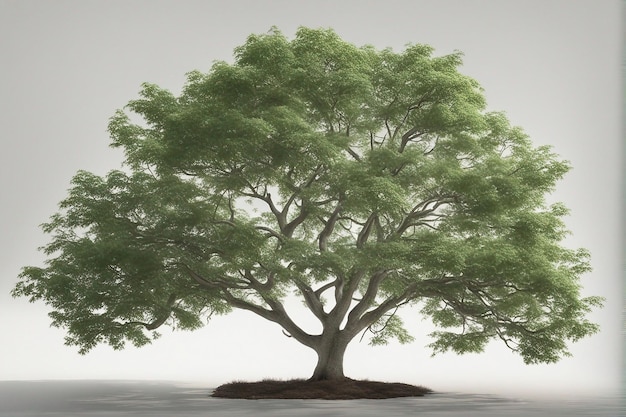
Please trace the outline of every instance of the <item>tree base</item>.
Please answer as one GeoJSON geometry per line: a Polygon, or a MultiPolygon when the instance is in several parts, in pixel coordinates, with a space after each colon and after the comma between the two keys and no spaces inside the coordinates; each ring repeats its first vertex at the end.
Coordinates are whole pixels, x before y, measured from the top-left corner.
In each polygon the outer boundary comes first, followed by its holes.
{"type": "Polygon", "coordinates": [[[371,381],[359,381],[346,378],[342,380],[331,380],[315,381],[299,379],[286,381],[270,380],[265,380],[258,382],[233,382],[219,386],[211,395],[215,397],[245,399],[320,399],[335,400],[358,399],[377,399],[422,396],[433,391],[424,387],[398,383],[390,383],[371,381]]]}

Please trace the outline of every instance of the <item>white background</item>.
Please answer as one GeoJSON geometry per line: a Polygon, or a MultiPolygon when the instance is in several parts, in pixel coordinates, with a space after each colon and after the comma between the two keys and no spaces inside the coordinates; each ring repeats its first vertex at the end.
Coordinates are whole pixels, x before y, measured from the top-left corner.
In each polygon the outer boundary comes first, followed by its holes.
{"type": "Polygon", "coordinates": [[[142,81],[153,82],[178,94],[190,70],[207,71],[214,60],[232,60],[232,50],[251,33],[265,33],[274,25],[291,38],[298,26],[334,28],[348,42],[400,49],[409,42],[434,45],[436,56],[460,50],[466,55],[461,71],[482,83],[490,110],[505,110],[513,124],[522,126],[537,145],[548,144],[574,166],[549,201],[563,201],[572,211],[566,222],[573,233],[564,244],[573,247],[586,247],[591,251],[593,271],[583,278],[583,295],[606,296],[606,305],[589,316],[603,327],[601,333],[572,345],[573,356],[553,365],[528,366],[496,341],[483,354],[459,356],[449,354],[432,357],[426,346],[431,325],[409,310],[403,315],[416,339],[412,344],[372,348],[355,340],[348,349],[345,372],[352,377],[422,384],[439,391],[506,393],[542,395],[615,394],[619,389],[623,363],[621,319],[623,297],[621,93],[621,3],[607,0],[533,0],[281,1],[58,1],[0,0],[0,353],[0,380],[47,379],[161,379],[199,381],[211,386],[236,379],[309,377],[315,363],[314,352],[283,336],[279,328],[245,311],[214,319],[204,328],[193,333],[163,331],[164,336],[150,346],[116,351],[102,345],[83,357],[63,343],[64,331],[50,328],[46,305],[9,297],[22,265],[42,265],[43,255],[35,249],[47,241],[37,225],[47,220],[66,193],[71,177],[80,168],[100,174],[121,167],[122,153],[108,148],[107,122],[116,110],[137,96],[142,81]]]}

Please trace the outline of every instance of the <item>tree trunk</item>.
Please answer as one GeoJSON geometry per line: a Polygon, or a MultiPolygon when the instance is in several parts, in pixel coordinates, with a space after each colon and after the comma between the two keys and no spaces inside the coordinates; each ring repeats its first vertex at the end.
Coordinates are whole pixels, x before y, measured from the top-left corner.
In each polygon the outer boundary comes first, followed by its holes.
{"type": "Polygon", "coordinates": [[[315,348],[318,358],[317,364],[313,374],[310,380],[316,381],[321,380],[339,380],[345,378],[344,374],[343,365],[344,356],[349,340],[345,340],[338,332],[333,335],[323,335],[320,345],[315,348]]]}

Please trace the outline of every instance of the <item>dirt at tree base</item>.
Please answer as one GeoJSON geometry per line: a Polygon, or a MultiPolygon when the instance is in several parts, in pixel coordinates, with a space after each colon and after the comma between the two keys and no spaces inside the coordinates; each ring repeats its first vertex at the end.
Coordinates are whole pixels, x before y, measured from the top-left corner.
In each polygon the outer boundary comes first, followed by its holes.
{"type": "Polygon", "coordinates": [[[300,379],[283,381],[279,380],[265,380],[257,382],[235,382],[224,384],[215,389],[211,395],[214,397],[240,399],[319,399],[336,400],[359,399],[378,399],[423,396],[433,391],[423,387],[400,383],[392,383],[362,380],[355,380],[347,378],[342,380],[329,380],[315,381],[300,379]]]}

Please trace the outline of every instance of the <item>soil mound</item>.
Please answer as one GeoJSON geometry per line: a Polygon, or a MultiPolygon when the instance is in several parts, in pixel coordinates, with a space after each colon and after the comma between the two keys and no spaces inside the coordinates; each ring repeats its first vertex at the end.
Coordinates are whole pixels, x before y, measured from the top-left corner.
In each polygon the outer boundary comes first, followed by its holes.
{"type": "Polygon", "coordinates": [[[219,386],[212,394],[213,397],[246,399],[323,399],[334,400],[357,399],[379,399],[405,397],[422,396],[433,391],[423,387],[400,383],[392,383],[347,379],[337,381],[313,381],[301,379],[284,381],[276,380],[265,380],[258,382],[233,382],[219,386]]]}

